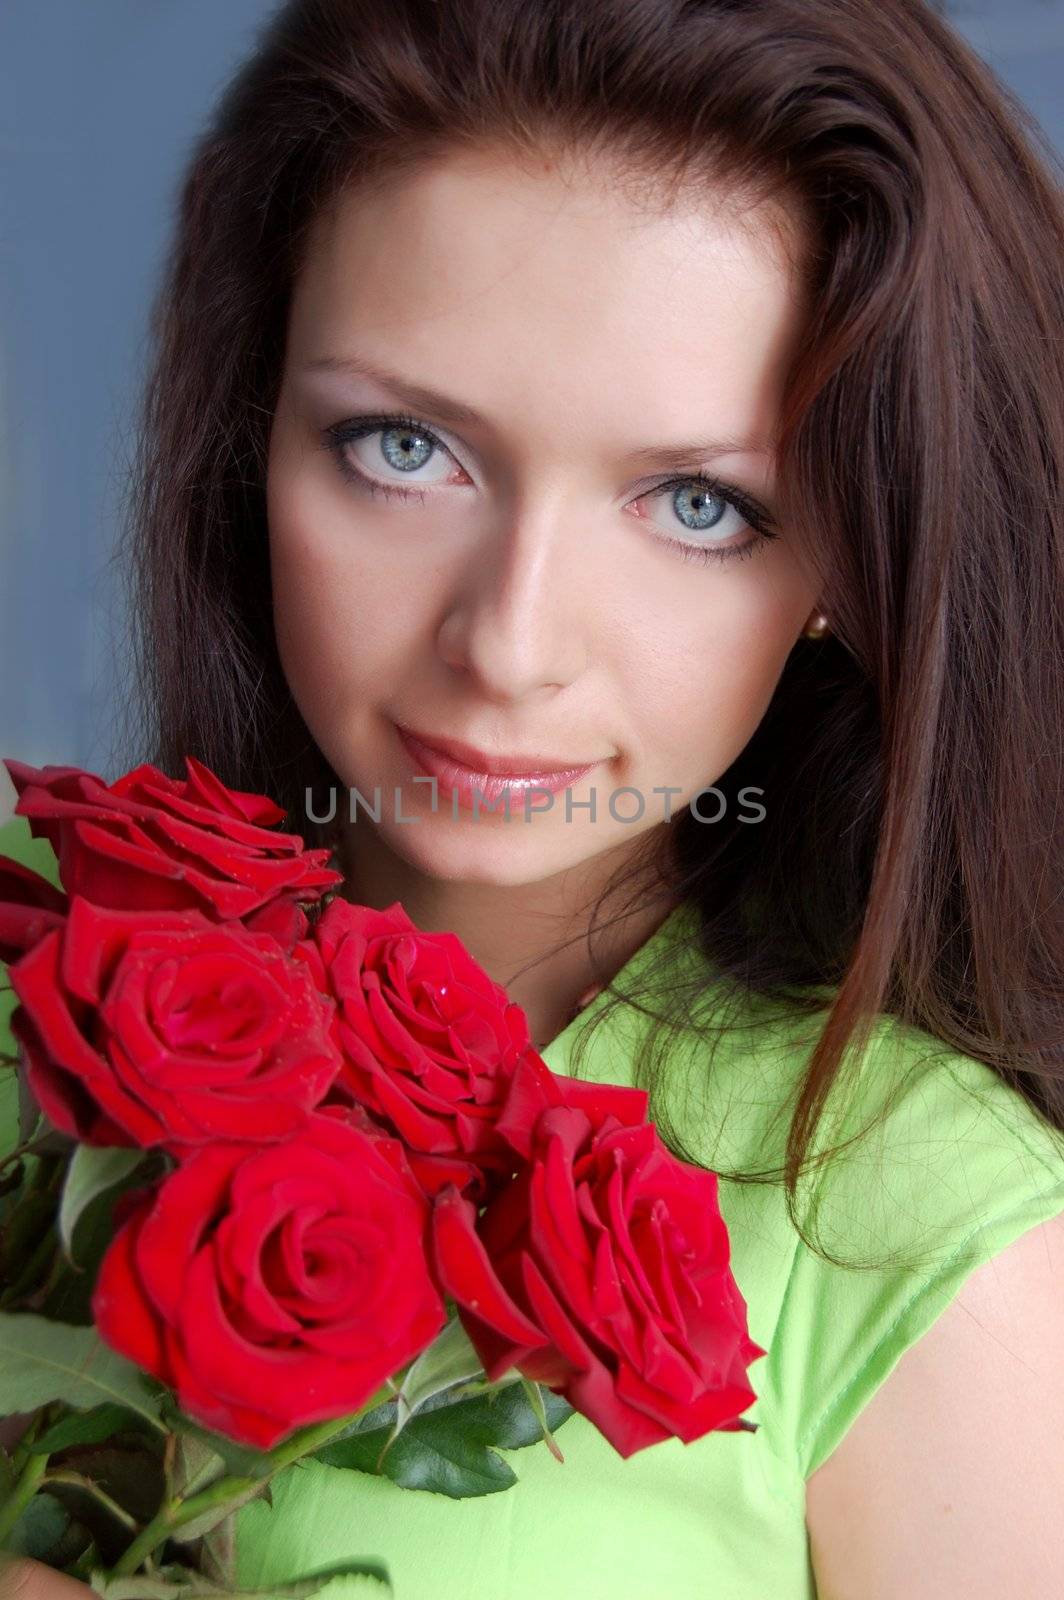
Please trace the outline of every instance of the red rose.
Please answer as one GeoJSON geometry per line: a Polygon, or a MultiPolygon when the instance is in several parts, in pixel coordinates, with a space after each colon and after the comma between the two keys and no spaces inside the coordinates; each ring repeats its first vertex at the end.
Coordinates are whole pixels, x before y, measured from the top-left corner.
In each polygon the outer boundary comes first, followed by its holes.
{"type": "Polygon", "coordinates": [[[396,1140],[374,1140],[340,1117],[314,1113],[299,1131],[282,1142],[257,1147],[219,1143],[198,1149],[132,1210],[102,1261],[92,1301],[93,1317],[102,1340],[174,1389],[182,1409],[208,1427],[266,1450],[295,1428],[355,1411],[437,1335],[446,1318],[444,1303],[429,1273],[425,1250],[428,1204],[408,1170],[396,1140]]]}
{"type": "Polygon", "coordinates": [[[654,1124],[626,1125],[613,1116],[593,1117],[586,1094],[583,1106],[554,1105],[542,1112],[531,1133],[529,1165],[492,1199],[478,1222],[476,1207],[455,1188],[445,1189],[434,1203],[433,1222],[434,1265],[443,1290],[456,1300],[462,1322],[492,1381],[512,1367],[557,1391],[592,1421],[623,1457],[673,1435],[689,1442],[714,1429],[750,1428],[739,1416],[755,1397],[745,1371],[750,1361],[767,1353],[747,1336],[746,1306],[730,1272],[728,1232],[718,1209],[716,1175],[675,1158],[661,1142],[654,1124]]]}
{"type": "Polygon", "coordinates": [[[304,964],[290,958],[269,934],[253,934],[238,923],[217,925],[196,911],[162,913],[107,910],[74,896],[68,917],[9,968],[9,979],[20,1002],[10,1026],[24,1047],[29,1085],[43,1111],[58,1128],[89,1144],[183,1147],[218,1138],[258,1141],[280,1137],[299,1125],[323,1097],[340,1068],[340,1056],[330,1036],[332,1002],[318,991],[304,964]]]}
{"type": "Polygon", "coordinates": [[[398,902],[382,912],[335,898],[326,909],[307,942],[297,950],[313,965],[319,985],[338,1002],[335,1035],[345,1061],[332,1095],[344,1091],[387,1124],[406,1144],[411,1165],[430,1194],[447,1181],[476,1183],[485,1169],[509,1173],[516,1163],[494,1125],[506,1100],[514,1067],[531,1050],[525,1014],[473,959],[455,934],[419,931],[398,902]]]}
{"type": "Polygon", "coordinates": [[[94,774],[75,767],[32,767],[8,758],[4,761],[19,796],[15,813],[29,817],[32,835],[47,838],[58,859],[60,880],[68,892],[116,909],[157,910],[198,909],[215,921],[243,918],[279,899],[312,901],[343,880],[341,874],[327,868],[328,850],[305,850],[300,836],[272,831],[285,813],[265,796],[228,789],[200,761],[187,757],[187,779],[177,782],[149,764],[140,765],[109,786],[94,774]]]}
{"type": "Polygon", "coordinates": [[[535,1051],[528,1053],[513,1073],[506,1101],[497,1120],[497,1132],[525,1162],[533,1158],[538,1126],[542,1113],[553,1107],[565,1106],[584,1110],[593,1131],[597,1132],[608,1119],[627,1126],[641,1126],[646,1122],[649,1105],[649,1092],[639,1088],[576,1079],[555,1074],[535,1051]]]}
{"type": "Polygon", "coordinates": [[[0,855],[0,962],[10,964],[40,940],[48,931],[61,925],[67,913],[68,899],[65,893],[35,871],[5,856],[0,855]]]}

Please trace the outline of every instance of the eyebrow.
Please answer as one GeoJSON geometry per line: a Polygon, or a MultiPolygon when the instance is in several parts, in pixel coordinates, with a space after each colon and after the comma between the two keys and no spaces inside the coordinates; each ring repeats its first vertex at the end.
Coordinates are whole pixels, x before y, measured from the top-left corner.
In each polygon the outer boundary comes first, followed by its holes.
{"type": "MultiPolygon", "coordinates": [[[[415,382],[357,356],[317,358],[308,362],[304,370],[337,372],[366,377],[389,389],[412,411],[432,413],[446,423],[471,426],[487,426],[486,419],[475,409],[454,398],[415,382]]],[[[772,447],[767,441],[749,440],[727,436],[715,439],[645,446],[629,453],[633,461],[683,467],[694,461],[729,454],[772,455],[772,447]]]]}

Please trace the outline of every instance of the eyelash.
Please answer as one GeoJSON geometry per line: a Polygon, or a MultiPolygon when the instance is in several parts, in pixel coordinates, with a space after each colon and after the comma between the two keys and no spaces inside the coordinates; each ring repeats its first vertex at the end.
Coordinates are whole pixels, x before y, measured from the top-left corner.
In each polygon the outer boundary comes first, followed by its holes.
{"type": "MultiPolygon", "coordinates": [[[[694,472],[651,485],[638,498],[693,484],[712,496],[726,502],[742,516],[755,537],[743,545],[716,548],[711,545],[698,545],[662,534],[656,535],[663,544],[675,550],[682,559],[705,563],[752,556],[764,543],[779,536],[767,513],[739,488],[699,472],[694,472]]],[[[330,425],[322,433],[322,446],[333,454],[343,477],[357,487],[376,495],[403,500],[426,499],[423,490],[378,483],[352,466],[344,451],[346,445],[370,434],[392,428],[409,428],[449,453],[446,445],[430,427],[410,415],[397,413],[365,416],[330,425]]]]}

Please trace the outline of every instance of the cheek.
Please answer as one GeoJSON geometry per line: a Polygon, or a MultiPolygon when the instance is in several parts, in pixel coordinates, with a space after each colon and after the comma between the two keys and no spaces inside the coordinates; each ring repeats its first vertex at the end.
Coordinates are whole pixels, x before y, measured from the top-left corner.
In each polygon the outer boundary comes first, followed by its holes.
{"type": "Polygon", "coordinates": [[[812,602],[806,585],[755,556],[742,571],[696,573],[681,605],[672,610],[663,645],[660,638],[644,638],[644,648],[630,655],[629,703],[638,710],[643,747],[650,766],[670,776],[650,779],[693,787],[716,780],[745,747],[767,710],[785,662],[812,602]]]}
{"type": "Polygon", "coordinates": [[[280,657],[292,691],[308,722],[342,714],[370,690],[377,678],[388,673],[389,657],[413,626],[412,597],[375,537],[373,518],[338,503],[336,495],[306,472],[288,471],[283,456],[272,465],[266,486],[274,623],[280,657]]]}
{"type": "Polygon", "coordinates": [[[288,682],[305,713],[305,697],[320,698],[327,684],[338,685],[337,673],[345,654],[340,641],[357,636],[350,587],[335,582],[334,562],[328,545],[298,505],[289,504],[282,514],[270,511],[270,552],[274,623],[280,657],[288,682]]]}

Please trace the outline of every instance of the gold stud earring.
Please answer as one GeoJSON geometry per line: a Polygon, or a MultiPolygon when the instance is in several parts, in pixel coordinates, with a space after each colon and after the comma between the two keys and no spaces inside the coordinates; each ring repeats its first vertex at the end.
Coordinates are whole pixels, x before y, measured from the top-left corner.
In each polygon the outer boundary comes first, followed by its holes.
{"type": "Polygon", "coordinates": [[[823,613],[817,613],[810,623],[803,631],[802,637],[812,639],[822,639],[829,631],[829,621],[823,613]]]}

